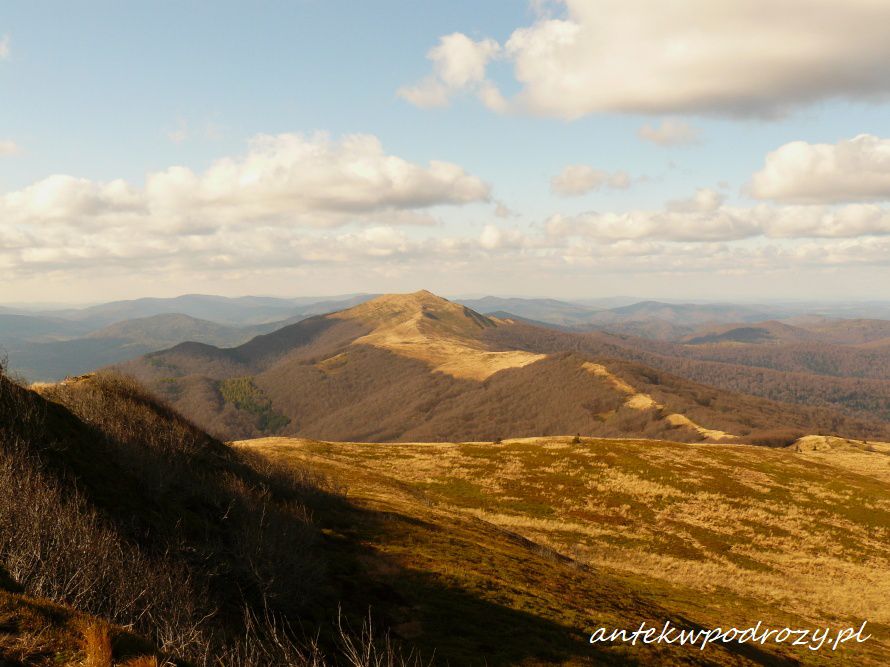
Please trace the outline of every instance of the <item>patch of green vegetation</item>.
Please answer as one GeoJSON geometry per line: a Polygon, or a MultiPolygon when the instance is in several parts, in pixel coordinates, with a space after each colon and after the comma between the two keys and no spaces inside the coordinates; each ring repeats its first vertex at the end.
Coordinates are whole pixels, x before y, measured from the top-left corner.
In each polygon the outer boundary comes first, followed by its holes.
{"type": "Polygon", "coordinates": [[[271,401],[265,393],[254,383],[252,378],[246,376],[219,381],[219,390],[225,401],[240,410],[250,413],[256,417],[256,426],[262,433],[273,434],[278,432],[290,423],[290,419],[272,409],[271,401]]]}

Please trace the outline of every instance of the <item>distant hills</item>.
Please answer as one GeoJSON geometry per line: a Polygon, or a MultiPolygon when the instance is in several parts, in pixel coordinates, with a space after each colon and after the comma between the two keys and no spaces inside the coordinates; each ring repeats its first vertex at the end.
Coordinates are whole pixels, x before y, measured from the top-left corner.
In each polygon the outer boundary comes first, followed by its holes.
{"type": "Polygon", "coordinates": [[[386,295],[333,314],[311,317],[231,348],[189,342],[118,365],[163,396],[199,425],[226,439],[274,434],[356,441],[494,440],[503,437],[581,433],[586,435],[651,437],[685,441],[755,441],[764,444],[787,444],[805,433],[838,433],[853,437],[884,437],[889,426],[866,417],[854,418],[832,410],[782,404],[707,387],[641,363],[611,335],[561,332],[503,318],[487,316],[424,291],[406,295],[386,295]]]}
{"type": "MultiPolygon", "coordinates": [[[[235,298],[210,295],[191,294],[172,298],[146,298],[112,302],[80,309],[44,311],[41,315],[65,319],[77,322],[88,322],[92,326],[103,326],[125,320],[169,313],[176,313],[229,325],[240,326],[285,320],[328,300],[321,298],[296,298],[292,299],[248,296],[235,298]]],[[[333,299],[341,307],[355,303],[369,297],[362,295],[350,295],[333,299]]]]}
{"type": "MultiPolygon", "coordinates": [[[[476,313],[519,326],[488,331],[487,336],[512,336],[497,343],[546,355],[570,351],[632,362],[719,389],[790,403],[843,410],[848,417],[890,421],[890,320],[860,317],[841,319],[833,315],[881,314],[882,304],[805,304],[753,305],[674,303],[621,298],[581,302],[547,299],[486,297],[459,301],[476,313]],[[553,333],[546,342],[540,328],[579,337],[564,338],[553,333]],[[532,341],[518,334],[524,326],[533,327],[532,341]]],[[[76,309],[29,311],[11,307],[0,310],[0,355],[8,356],[10,369],[33,381],[52,381],[130,360],[189,341],[229,349],[316,315],[342,310],[371,299],[373,295],[354,294],[337,297],[285,299],[265,297],[228,298],[209,295],[187,295],[170,299],[138,299],[76,309]]],[[[180,383],[168,384],[168,392],[180,383]]]]}
{"type": "Polygon", "coordinates": [[[679,304],[654,301],[642,301],[605,308],[550,299],[527,299],[486,297],[481,299],[463,300],[459,302],[483,313],[503,312],[576,331],[606,330],[665,340],[674,340],[694,332],[698,327],[720,323],[763,320],[773,316],[775,310],[765,307],[751,307],[728,304],[679,304]]]}
{"type": "Polygon", "coordinates": [[[372,297],[368,295],[350,295],[334,298],[279,299],[264,297],[230,298],[206,295],[187,295],[168,299],[149,298],[115,302],[85,308],[30,312],[0,312],[0,351],[8,356],[10,369],[34,381],[53,381],[132,358],[186,341],[194,341],[223,346],[232,346],[310,316],[344,308],[372,297]]]}

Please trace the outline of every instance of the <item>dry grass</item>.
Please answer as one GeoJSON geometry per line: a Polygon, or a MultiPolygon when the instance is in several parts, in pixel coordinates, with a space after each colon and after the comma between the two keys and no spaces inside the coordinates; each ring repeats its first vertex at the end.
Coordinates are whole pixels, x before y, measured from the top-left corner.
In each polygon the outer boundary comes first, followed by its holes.
{"type": "MultiPolygon", "coordinates": [[[[478,521],[521,536],[551,553],[565,555],[594,569],[598,577],[615,577],[651,594],[658,603],[707,627],[727,623],[794,622],[802,626],[859,624],[866,618],[879,640],[856,655],[857,664],[881,665],[890,624],[890,492],[879,476],[863,474],[868,456],[872,467],[890,468],[881,445],[823,452],[798,452],[737,445],[697,445],[635,440],[585,440],[579,445],[566,438],[506,440],[501,443],[367,444],[271,439],[241,443],[277,458],[318,466],[347,481],[352,495],[374,506],[385,505],[431,522],[478,521]]],[[[459,564],[435,563],[433,554],[423,559],[423,567],[434,567],[465,583],[470,575],[459,564]]],[[[560,591],[544,588],[536,593],[545,599],[561,600],[560,591]]],[[[818,664],[823,656],[804,653],[806,663],[818,664]]],[[[572,614],[565,608],[553,613],[564,622],[572,614]]],[[[498,583],[499,599],[510,599],[510,595],[498,583]]],[[[610,603],[599,600],[595,617],[610,603]]],[[[510,585],[521,585],[526,572],[510,585]]],[[[417,552],[403,555],[413,563],[417,552]]],[[[588,603],[597,596],[588,588],[588,603]]]]}
{"type": "Polygon", "coordinates": [[[83,633],[82,648],[84,655],[83,667],[113,667],[113,654],[111,637],[108,625],[99,621],[93,621],[84,626],[83,633]]]}

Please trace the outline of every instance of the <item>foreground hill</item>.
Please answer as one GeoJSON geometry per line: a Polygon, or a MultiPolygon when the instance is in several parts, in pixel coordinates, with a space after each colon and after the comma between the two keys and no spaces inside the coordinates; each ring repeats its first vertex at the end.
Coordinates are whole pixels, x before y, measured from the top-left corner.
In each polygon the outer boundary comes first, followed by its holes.
{"type": "Polygon", "coordinates": [[[333,314],[311,318],[232,348],[186,343],[119,366],[168,399],[198,424],[225,439],[277,434],[346,440],[493,440],[498,438],[568,433],[607,436],[658,437],[684,441],[725,441],[741,439],[766,443],[787,442],[804,433],[842,434],[852,437],[890,437],[886,424],[853,419],[829,411],[791,406],[715,390],[621,358],[621,346],[596,350],[583,345],[589,338],[573,334],[553,332],[505,319],[488,317],[425,291],[407,295],[388,295],[333,314]],[[564,338],[546,338],[554,345],[534,350],[535,337],[554,334],[564,338]]]}
{"type": "MultiPolygon", "coordinates": [[[[81,662],[82,653],[75,641],[89,615],[142,634],[166,656],[189,660],[178,664],[253,667],[331,664],[320,654],[339,655],[355,640],[334,626],[341,604],[345,631],[360,630],[374,599],[351,588],[362,581],[352,544],[327,543],[311,513],[346,511],[346,500],[329,489],[325,481],[295,470],[285,471],[215,440],[123,378],[102,374],[38,388],[40,393],[17,386],[0,373],[0,588],[15,591],[0,595],[0,665],[58,664],[112,667],[111,660],[81,662]],[[53,610],[46,599],[65,606],[53,610]],[[42,618],[47,627],[33,631],[42,618]]],[[[114,647],[115,665],[134,652],[125,646],[114,647]]],[[[143,641],[140,655],[155,648],[143,641]]]]}
{"type": "Polygon", "coordinates": [[[636,629],[642,621],[661,627],[666,620],[685,628],[750,627],[759,622],[774,628],[858,627],[867,619],[872,641],[816,651],[785,645],[713,645],[705,649],[609,645],[587,646],[586,658],[597,664],[634,664],[885,665],[890,653],[890,445],[808,437],[787,450],[720,444],[705,446],[654,441],[557,438],[507,439],[500,443],[434,443],[362,444],[274,438],[241,442],[238,446],[287,464],[316,469],[347,484],[353,502],[388,519],[377,526],[352,525],[344,529],[374,548],[379,583],[396,588],[406,605],[416,604],[402,632],[455,652],[457,664],[472,664],[484,653],[488,664],[515,664],[518,646],[538,652],[545,637],[552,661],[574,664],[584,656],[583,638],[598,627],[636,629]],[[458,615],[446,599],[430,597],[412,580],[401,580],[406,569],[449,583],[456,597],[467,596],[458,615]],[[543,624],[527,626],[531,617],[543,624]]]}

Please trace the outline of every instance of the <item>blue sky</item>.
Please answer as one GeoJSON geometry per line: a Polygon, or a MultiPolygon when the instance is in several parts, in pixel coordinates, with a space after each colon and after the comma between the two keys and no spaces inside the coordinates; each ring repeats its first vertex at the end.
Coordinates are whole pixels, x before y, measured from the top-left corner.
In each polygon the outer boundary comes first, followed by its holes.
{"type": "Polygon", "coordinates": [[[689,0],[655,12],[660,3],[571,0],[564,2],[153,2],[6,2],[0,11],[0,210],[0,300],[76,301],[189,292],[295,294],[433,289],[441,292],[605,296],[616,293],[679,298],[889,298],[890,218],[882,206],[890,196],[890,75],[880,73],[889,54],[872,3],[757,3],[760,18],[707,10],[715,4],[689,0]],[[273,168],[246,166],[257,136],[299,136],[323,157],[301,162],[305,144],[283,141],[260,151],[273,168]],[[665,146],[639,137],[640,128],[664,123],[694,133],[696,140],[665,146]],[[375,137],[381,149],[370,163],[341,147],[351,134],[375,137]],[[185,166],[190,184],[149,188],[148,177],[185,166]],[[767,155],[795,141],[804,146],[777,156],[755,195],[745,187],[766,167],[767,155]],[[432,160],[453,164],[463,176],[437,174],[415,184],[432,160]],[[564,194],[551,181],[571,165],[585,169],[564,194]],[[389,157],[422,171],[393,186],[389,157]],[[379,186],[377,168],[388,174],[389,192],[349,178],[356,163],[362,177],[379,186]],[[225,159],[244,168],[235,177],[207,170],[225,159]],[[238,192],[248,174],[273,180],[254,191],[238,192]],[[504,105],[488,108],[480,96],[485,85],[497,91],[504,105]],[[799,21],[800,8],[819,5],[826,16],[799,21]],[[102,188],[120,180],[128,185],[126,200],[102,188]],[[844,43],[831,24],[861,28],[844,43]],[[697,204],[677,204],[699,190],[714,192],[697,204]],[[860,168],[872,185],[864,190],[856,185],[860,168]],[[567,30],[574,45],[553,37],[567,30]],[[443,43],[438,61],[427,54],[443,43]],[[807,188],[825,178],[815,195],[807,188]]]}

